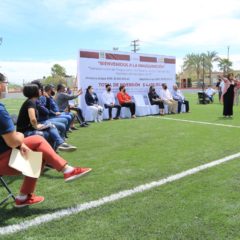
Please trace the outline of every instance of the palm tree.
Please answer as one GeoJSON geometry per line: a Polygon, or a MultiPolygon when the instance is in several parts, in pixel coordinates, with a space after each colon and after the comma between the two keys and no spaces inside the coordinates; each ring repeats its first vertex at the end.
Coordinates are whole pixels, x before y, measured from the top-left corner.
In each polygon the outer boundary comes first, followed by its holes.
{"type": "Polygon", "coordinates": [[[229,59],[225,58],[221,58],[217,61],[219,61],[218,68],[219,66],[220,70],[222,70],[224,75],[230,71],[230,67],[232,66],[232,63],[229,59]]]}
{"type": "Polygon", "coordinates": [[[205,66],[208,71],[209,74],[210,84],[212,84],[212,76],[213,62],[219,61],[219,58],[216,51],[207,51],[207,53],[202,55],[204,55],[204,60],[205,66]]]}
{"type": "Polygon", "coordinates": [[[192,54],[187,54],[184,60],[183,66],[184,70],[189,71],[194,71],[196,73],[197,79],[199,82],[201,70],[202,68],[203,58],[202,54],[198,54],[190,53],[192,54]]]}

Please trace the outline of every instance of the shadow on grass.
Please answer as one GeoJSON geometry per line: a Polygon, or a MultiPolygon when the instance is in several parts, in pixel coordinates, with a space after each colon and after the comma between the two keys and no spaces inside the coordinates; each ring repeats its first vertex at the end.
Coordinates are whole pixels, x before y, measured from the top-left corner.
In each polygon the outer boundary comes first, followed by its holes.
{"type": "Polygon", "coordinates": [[[17,224],[21,222],[26,218],[28,218],[32,216],[36,217],[44,214],[50,214],[54,212],[62,209],[63,208],[59,208],[49,209],[50,208],[39,209],[30,207],[16,208],[15,207],[9,208],[9,205],[12,205],[13,203],[14,202],[10,201],[9,202],[2,206],[0,210],[0,226],[2,227],[7,226],[13,224],[17,224]],[[9,220],[14,220],[14,223],[9,223],[9,220]]]}

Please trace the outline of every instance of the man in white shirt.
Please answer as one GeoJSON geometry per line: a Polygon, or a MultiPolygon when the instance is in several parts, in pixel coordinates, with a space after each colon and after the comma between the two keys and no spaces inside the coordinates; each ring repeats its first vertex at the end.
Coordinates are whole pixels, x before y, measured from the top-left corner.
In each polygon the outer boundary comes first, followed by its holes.
{"type": "Polygon", "coordinates": [[[106,107],[109,111],[109,120],[113,120],[112,115],[112,110],[113,108],[117,108],[117,111],[115,119],[119,119],[120,116],[121,106],[116,104],[114,95],[111,91],[111,86],[110,84],[106,84],[106,91],[104,91],[102,95],[102,99],[105,109],[106,107]]]}
{"type": "Polygon", "coordinates": [[[160,94],[161,99],[163,100],[164,104],[168,105],[168,111],[169,113],[173,113],[173,114],[177,113],[178,106],[178,102],[173,99],[172,95],[169,90],[168,91],[167,85],[168,84],[164,83],[162,85],[162,90],[160,94]]]}
{"type": "Polygon", "coordinates": [[[208,87],[205,91],[206,96],[209,98],[212,103],[213,103],[213,97],[216,93],[216,89],[215,91],[211,86],[212,85],[208,85],[208,87]]]}
{"type": "Polygon", "coordinates": [[[181,108],[182,104],[185,104],[186,110],[186,112],[189,112],[189,103],[185,98],[181,91],[179,90],[177,85],[175,84],[174,83],[173,88],[172,95],[174,100],[178,102],[178,113],[182,112],[181,111],[181,108]]]}

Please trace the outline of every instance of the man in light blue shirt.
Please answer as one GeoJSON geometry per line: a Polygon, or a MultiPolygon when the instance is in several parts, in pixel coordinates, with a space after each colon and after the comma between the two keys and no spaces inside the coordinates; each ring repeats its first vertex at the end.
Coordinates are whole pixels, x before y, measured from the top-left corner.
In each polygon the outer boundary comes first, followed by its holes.
{"type": "Polygon", "coordinates": [[[185,104],[186,110],[186,112],[189,112],[189,101],[187,101],[181,91],[179,90],[177,85],[175,84],[174,83],[173,88],[172,95],[174,100],[178,102],[178,113],[182,112],[181,111],[182,104],[185,104]]]}

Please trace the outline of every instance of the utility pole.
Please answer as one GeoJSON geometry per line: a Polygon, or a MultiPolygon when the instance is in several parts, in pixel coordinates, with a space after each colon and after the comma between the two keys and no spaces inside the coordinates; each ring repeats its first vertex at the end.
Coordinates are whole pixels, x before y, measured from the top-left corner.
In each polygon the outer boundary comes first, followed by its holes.
{"type": "Polygon", "coordinates": [[[136,40],[131,41],[131,46],[133,46],[133,50],[132,51],[136,53],[136,52],[140,50],[140,48],[138,48],[140,44],[139,45],[139,40],[138,39],[136,40]]]}

